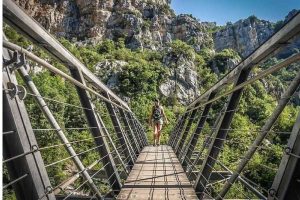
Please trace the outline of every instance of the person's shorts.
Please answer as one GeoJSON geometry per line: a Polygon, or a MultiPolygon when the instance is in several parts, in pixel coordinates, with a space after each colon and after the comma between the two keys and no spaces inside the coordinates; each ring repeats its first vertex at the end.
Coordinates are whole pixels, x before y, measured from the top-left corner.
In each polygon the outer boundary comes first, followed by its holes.
{"type": "Polygon", "coordinates": [[[155,123],[155,125],[158,124],[162,125],[163,124],[163,120],[162,119],[158,120],[153,119],[152,121],[154,125],[155,123]]]}

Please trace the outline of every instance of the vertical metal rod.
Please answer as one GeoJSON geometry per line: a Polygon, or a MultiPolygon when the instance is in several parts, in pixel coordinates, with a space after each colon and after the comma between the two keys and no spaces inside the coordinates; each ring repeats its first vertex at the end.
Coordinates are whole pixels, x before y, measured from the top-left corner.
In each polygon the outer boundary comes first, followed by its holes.
{"type": "Polygon", "coordinates": [[[134,120],[135,119],[135,124],[136,122],[138,129],[139,127],[138,131],[139,130],[144,142],[144,145],[147,146],[148,144],[146,132],[144,128],[137,118],[136,118],[137,117],[133,115],[134,120]]]}
{"type": "MultiPolygon", "coordinates": [[[[175,152],[177,155],[179,159],[182,153],[182,148],[185,142],[189,132],[192,124],[195,120],[195,116],[199,109],[200,108],[193,110],[189,118],[186,126],[183,132],[182,137],[177,148],[176,150],[175,148],[175,152]]],[[[199,106],[199,103],[197,103],[194,107],[199,106]]]]}
{"type": "Polygon", "coordinates": [[[130,118],[132,123],[135,128],[136,132],[136,134],[139,138],[141,143],[141,149],[145,146],[147,145],[146,138],[145,134],[141,131],[143,131],[141,127],[140,128],[138,124],[137,123],[137,122],[132,113],[129,113],[129,118],[130,118]]]}
{"type": "Polygon", "coordinates": [[[130,140],[127,134],[123,129],[121,126],[121,128],[124,132],[124,137],[126,142],[127,142],[129,149],[131,155],[133,159],[133,162],[135,162],[137,158],[136,153],[135,155],[135,150],[134,150],[131,142],[129,142],[133,140],[130,140]]]}
{"type": "MultiPolygon", "coordinates": [[[[189,144],[190,145],[193,134],[193,132],[192,132],[185,143],[178,157],[179,160],[181,164],[183,163],[187,152],[189,148],[189,144]]],[[[198,125],[200,118],[196,119],[197,118],[194,118],[194,122],[192,122],[198,125]]]]}
{"type": "MultiPolygon", "coordinates": [[[[110,103],[106,102],[105,103],[106,106],[111,120],[115,131],[117,135],[119,142],[122,146],[123,151],[126,158],[130,157],[129,158],[128,161],[128,165],[130,169],[131,169],[134,163],[134,158],[133,158],[131,153],[130,148],[126,139],[123,131],[121,127],[121,124],[118,118],[114,108],[110,103]]],[[[103,96],[109,99],[109,95],[107,93],[103,93],[103,96]]]]}
{"type": "MultiPolygon", "coordinates": [[[[193,165],[194,166],[199,162],[201,157],[204,150],[209,144],[210,139],[211,139],[213,134],[215,131],[216,127],[218,127],[220,123],[220,121],[222,117],[225,113],[223,113],[223,110],[225,110],[227,105],[225,103],[224,107],[219,114],[216,119],[211,131],[210,132],[207,138],[209,138],[209,140],[204,140],[204,141],[200,150],[198,154],[193,162],[191,166],[189,166],[189,159],[191,159],[192,154],[194,150],[193,148],[193,151],[191,151],[190,155],[185,157],[185,164],[183,164],[184,168],[187,168],[187,173],[188,177],[189,177],[193,169],[193,165]]],[[[200,126],[197,127],[199,127],[203,130],[202,128],[204,125],[200,126]]],[[[195,146],[197,142],[192,146],[193,147],[195,146]]],[[[201,116],[205,116],[207,115],[203,115],[201,116]]],[[[199,135],[201,132],[200,130],[199,135]]],[[[191,146],[191,144],[189,145],[191,146]]]]}
{"type": "Polygon", "coordinates": [[[175,126],[173,128],[169,137],[168,145],[171,146],[172,141],[173,142],[175,134],[175,130],[176,131],[178,127],[180,122],[181,122],[182,116],[180,115],[177,120],[176,119],[175,126]]]}
{"type": "MultiPolygon", "coordinates": [[[[114,189],[116,193],[120,190],[122,186],[120,177],[118,172],[113,158],[110,151],[109,146],[105,137],[105,133],[103,132],[103,128],[100,123],[99,118],[102,121],[101,117],[99,116],[95,110],[95,106],[91,100],[90,95],[87,91],[81,88],[76,86],[76,88],[82,107],[88,108],[89,109],[84,109],[84,112],[88,123],[90,127],[97,127],[97,129],[92,129],[90,130],[97,146],[101,146],[98,148],[98,152],[101,157],[104,157],[103,161],[102,161],[105,167],[106,174],[113,174],[113,177],[109,180],[110,186],[114,189]]],[[[80,70],[74,69],[70,69],[71,76],[78,81],[85,85],[86,85],[85,80],[80,70]]]]}
{"type": "MultiPolygon", "coordinates": [[[[223,145],[225,139],[226,139],[228,131],[236,109],[238,105],[240,98],[242,94],[243,88],[241,89],[236,91],[231,94],[229,98],[229,102],[226,109],[225,113],[222,117],[222,119],[220,125],[217,129],[215,137],[212,138],[208,152],[200,170],[197,177],[195,184],[195,189],[197,193],[199,198],[202,200],[205,189],[208,180],[210,176],[216,160],[223,145]],[[219,138],[217,139],[214,138],[219,138]]],[[[238,77],[238,78],[235,85],[236,86],[246,81],[251,69],[252,68],[249,68],[245,70],[242,70],[238,77]]]]}
{"type": "Polygon", "coordinates": [[[26,84],[31,91],[35,96],[35,98],[42,111],[46,117],[53,128],[57,130],[57,133],[63,144],[64,143],[65,143],[65,147],[68,152],[71,156],[79,171],[82,171],[82,176],[86,179],[88,184],[91,188],[97,195],[98,198],[102,198],[100,191],[97,188],[92,179],[88,173],[85,169],[85,168],[75,151],[69,142],[63,131],[50,110],[33,82],[28,74],[28,73],[24,67],[22,67],[24,66],[20,67],[19,71],[26,84]]]}
{"type": "Polygon", "coordinates": [[[131,113],[127,112],[125,114],[127,117],[129,121],[130,126],[133,131],[133,133],[135,137],[137,140],[137,144],[139,145],[139,149],[141,149],[142,150],[144,146],[143,143],[142,139],[141,138],[137,128],[135,124],[133,119],[132,118],[131,113]]]}
{"type": "Polygon", "coordinates": [[[172,140],[173,142],[174,134],[174,133],[177,127],[178,127],[178,123],[180,122],[181,118],[179,119],[175,122],[175,124],[173,128],[170,132],[168,140],[168,143],[167,143],[170,147],[172,140]]]}
{"type": "Polygon", "coordinates": [[[135,152],[136,156],[138,156],[141,150],[142,149],[140,149],[135,136],[134,135],[133,131],[130,126],[127,116],[126,116],[124,111],[123,110],[119,108],[119,111],[122,119],[125,126],[125,128],[128,134],[129,138],[132,142],[133,143],[135,148],[135,152]]]}
{"type": "Polygon", "coordinates": [[[176,140],[177,138],[176,144],[174,148],[174,150],[177,154],[177,151],[182,140],[183,140],[184,143],[186,136],[184,135],[184,131],[186,128],[188,120],[189,119],[191,118],[191,112],[189,111],[185,118],[183,123],[181,127],[180,128],[177,133],[177,137],[176,140]]]}
{"type": "Polygon", "coordinates": [[[174,133],[174,138],[172,144],[171,142],[171,147],[174,148],[176,148],[178,142],[181,136],[181,134],[179,133],[181,133],[183,128],[185,124],[186,119],[189,113],[190,112],[185,112],[182,117],[180,122],[174,133]]]}
{"type": "MultiPolygon", "coordinates": [[[[188,162],[190,159],[195,148],[199,138],[202,131],[208,115],[210,109],[212,105],[212,103],[208,103],[210,104],[205,105],[204,109],[202,113],[196,129],[192,135],[190,141],[190,142],[187,146],[187,150],[185,154],[184,156],[183,154],[184,159],[182,163],[182,165],[184,168],[186,167],[188,162]]],[[[214,98],[216,94],[216,92],[214,92],[209,95],[208,101],[214,98]]]]}
{"type": "Polygon", "coordinates": [[[177,133],[178,133],[179,130],[181,125],[182,125],[184,119],[183,118],[185,114],[183,114],[177,122],[177,123],[172,132],[172,134],[169,143],[169,144],[172,148],[175,144],[176,137],[178,137],[177,133]]]}
{"type": "Polygon", "coordinates": [[[105,125],[100,115],[99,114],[98,112],[97,114],[100,126],[102,127],[104,133],[107,137],[109,141],[110,144],[112,145],[113,149],[116,153],[120,163],[121,163],[122,166],[124,170],[127,175],[129,174],[128,170],[116,147],[106,127],[105,126],[105,125]]]}
{"type": "Polygon", "coordinates": [[[289,101],[290,98],[300,85],[300,72],[299,72],[292,82],[288,88],[284,93],[278,103],[272,114],[266,122],[262,128],[262,130],[255,140],[252,145],[246,153],[245,155],[230,178],[223,187],[222,191],[220,193],[220,197],[224,197],[235,181],[244,168],[250,160],[264,139],[283,110],[289,101]]]}
{"type": "MultiPolygon", "coordinates": [[[[130,140],[128,136],[131,134],[127,134],[127,133],[123,128],[122,124],[119,119],[119,116],[122,120],[123,119],[119,114],[118,116],[119,109],[113,106],[114,109],[116,114],[118,115],[116,116],[118,119],[120,123],[120,129],[122,130],[124,137],[126,143],[127,141],[128,148],[129,146],[129,151],[131,155],[132,159],[133,157],[133,162],[136,162],[134,161],[138,158],[137,157],[133,148],[133,146],[132,146],[130,141],[133,141],[131,140],[130,140]]],[[[126,127],[124,123],[125,129],[126,127]]],[[[122,110],[121,108],[120,110],[122,110]]]]}

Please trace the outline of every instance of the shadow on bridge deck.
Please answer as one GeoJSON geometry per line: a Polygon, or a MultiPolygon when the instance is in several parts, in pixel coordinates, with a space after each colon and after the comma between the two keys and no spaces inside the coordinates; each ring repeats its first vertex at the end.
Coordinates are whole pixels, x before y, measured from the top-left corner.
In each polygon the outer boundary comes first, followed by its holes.
{"type": "Polygon", "coordinates": [[[157,147],[151,146],[145,147],[139,156],[121,191],[116,199],[136,199],[140,200],[145,199],[173,199],[171,200],[180,199],[198,199],[195,192],[174,152],[170,146],[162,145],[157,147]]]}

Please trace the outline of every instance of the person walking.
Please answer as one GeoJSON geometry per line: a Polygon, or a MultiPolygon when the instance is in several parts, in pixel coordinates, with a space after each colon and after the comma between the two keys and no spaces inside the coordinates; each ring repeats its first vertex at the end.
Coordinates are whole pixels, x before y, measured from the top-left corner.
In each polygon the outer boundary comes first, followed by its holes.
{"type": "Polygon", "coordinates": [[[149,125],[153,127],[154,129],[153,137],[154,143],[153,141],[153,146],[159,146],[160,144],[160,139],[162,126],[165,119],[166,124],[168,124],[168,120],[166,116],[163,108],[160,104],[159,99],[155,99],[149,119],[149,125]]]}

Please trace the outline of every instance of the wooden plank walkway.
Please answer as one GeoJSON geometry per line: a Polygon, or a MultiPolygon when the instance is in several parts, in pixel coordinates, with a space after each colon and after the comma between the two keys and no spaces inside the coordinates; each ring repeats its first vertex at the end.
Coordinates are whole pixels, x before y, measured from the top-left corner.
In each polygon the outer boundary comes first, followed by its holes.
{"type": "Polygon", "coordinates": [[[195,192],[184,171],[175,154],[170,146],[162,145],[157,147],[151,146],[145,147],[139,156],[122,189],[117,198],[118,200],[131,199],[139,200],[150,199],[160,200],[163,199],[169,199],[173,200],[180,199],[186,199],[190,200],[194,199],[198,199],[195,192]]]}

